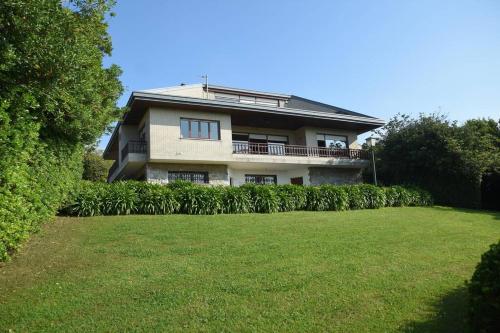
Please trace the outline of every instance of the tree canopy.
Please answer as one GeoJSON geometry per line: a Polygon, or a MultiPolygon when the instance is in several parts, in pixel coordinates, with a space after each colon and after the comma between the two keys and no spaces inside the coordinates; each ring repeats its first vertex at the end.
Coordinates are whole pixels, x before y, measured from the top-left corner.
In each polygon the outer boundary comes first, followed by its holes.
{"type": "Polygon", "coordinates": [[[420,186],[430,191],[438,203],[470,207],[479,207],[481,200],[481,184],[483,176],[488,173],[500,173],[500,127],[497,121],[490,119],[477,119],[466,121],[463,125],[450,121],[442,115],[422,115],[415,119],[405,115],[398,115],[391,119],[380,132],[381,140],[376,148],[377,164],[377,170],[380,180],[386,184],[411,184],[420,186]]]}

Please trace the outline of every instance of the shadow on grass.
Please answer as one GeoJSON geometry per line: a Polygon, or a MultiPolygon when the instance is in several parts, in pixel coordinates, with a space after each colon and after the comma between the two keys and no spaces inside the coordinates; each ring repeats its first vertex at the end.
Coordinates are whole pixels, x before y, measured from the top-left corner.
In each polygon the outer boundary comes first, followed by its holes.
{"type": "Polygon", "coordinates": [[[486,215],[494,217],[495,219],[500,220],[500,211],[488,210],[477,209],[467,208],[463,208],[444,206],[430,206],[429,208],[442,211],[467,213],[478,215],[486,215]]]}
{"type": "Polygon", "coordinates": [[[467,320],[467,290],[465,286],[453,290],[447,294],[436,303],[433,305],[436,315],[430,320],[409,322],[400,329],[401,332],[407,332],[428,333],[432,332],[447,333],[460,333],[471,332],[466,320],[467,320]]]}

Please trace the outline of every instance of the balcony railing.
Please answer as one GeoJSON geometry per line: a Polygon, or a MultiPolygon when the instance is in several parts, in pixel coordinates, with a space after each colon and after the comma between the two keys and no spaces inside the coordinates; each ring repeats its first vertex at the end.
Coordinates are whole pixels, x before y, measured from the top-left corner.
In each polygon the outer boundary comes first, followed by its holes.
{"type": "Polygon", "coordinates": [[[121,160],[123,161],[125,158],[129,153],[146,154],[147,152],[147,142],[142,140],[131,140],[126,143],[126,145],[122,148],[121,153],[121,160]]]}
{"type": "Polygon", "coordinates": [[[233,154],[267,155],[290,156],[317,157],[339,158],[354,159],[369,159],[369,151],[358,149],[345,149],[307,146],[291,145],[272,143],[259,143],[237,142],[233,142],[233,154]]]}

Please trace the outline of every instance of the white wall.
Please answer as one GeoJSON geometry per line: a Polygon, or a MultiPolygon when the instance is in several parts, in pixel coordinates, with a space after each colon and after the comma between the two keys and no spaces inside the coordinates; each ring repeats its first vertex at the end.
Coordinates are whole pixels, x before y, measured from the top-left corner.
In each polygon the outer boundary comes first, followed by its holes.
{"type": "Polygon", "coordinates": [[[230,159],[232,155],[232,145],[231,118],[229,114],[209,112],[171,109],[152,108],[149,110],[150,130],[149,158],[154,161],[168,160],[215,161],[226,161],[230,159]],[[180,126],[180,118],[187,118],[219,121],[220,127],[220,140],[181,139],[180,126]]]}

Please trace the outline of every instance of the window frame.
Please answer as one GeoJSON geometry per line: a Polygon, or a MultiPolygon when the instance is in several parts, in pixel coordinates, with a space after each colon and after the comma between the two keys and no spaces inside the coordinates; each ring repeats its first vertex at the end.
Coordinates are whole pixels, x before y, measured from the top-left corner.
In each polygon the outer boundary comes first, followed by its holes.
{"type": "Polygon", "coordinates": [[[273,184],[276,185],[277,185],[277,175],[272,175],[268,174],[262,175],[264,174],[245,174],[245,183],[250,183],[258,185],[270,185],[266,183],[260,183],[248,181],[249,176],[250,177],[255,177],[253,178],[260,177],[262,178],[267,177],[273,177],[273,184]]]}
{"type": "Polygon", "coordinates": [[[174,182],[178,180],[180,180],[187,181],[196,184],[209,184],[209,172],[207,171],[177,171],[173,170],[168,172],[167,176],[169,184],[170,182],[174,182]],[[177,177],[176,179],[172,179],[169,177],[173,174],[177,174],[178,175],[182,174],[186,175],[190,175],[190,177],[177,177]],[[193,175],[198,174],[202,175],[203,181],[203,182],[194,181],[195,177],[193,175]],[[191,179],[186,179],[186,178],[190,178],[191,179]]]}
{"type": "Polygon", "coordinates": [[[195,118],[191,118],[181,117],[179,123],[180,139],[192,140],[221,141],[221,136],[220,121],[218,120],[201,119],[195,118]],[[201,137],[201,123],[208,123],[208,137],[201,137]],[[184,137],[182,131],[182,121],[184,120],[188,122],[188,137],[184,137]],[[198,132],[199,137],[192,136],[192,122],[198,122],[198,132]],[[217,138],[215,139],[211,138],[212,127],[211,124],[216,122],[217,126],[217,138]]]}

